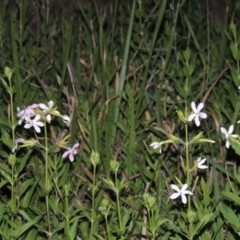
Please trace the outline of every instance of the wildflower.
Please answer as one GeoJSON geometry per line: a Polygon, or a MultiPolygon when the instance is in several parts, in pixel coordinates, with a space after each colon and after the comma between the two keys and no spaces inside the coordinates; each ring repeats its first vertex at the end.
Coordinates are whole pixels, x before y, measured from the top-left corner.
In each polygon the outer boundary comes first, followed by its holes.
{"type": "Polygon", "coordinates": [[[152,147],[154,148],[152,149],[160,148],[159,151],[161,154],[161,148],[162,142],[154,142],[149,145],[152,147]]]}
{"type": "Polygon", "coordinates": [[[62,115],[62,119],[64,123],[69,123],[70,121],[70,120],[69,116],[65,115],[62,115]]]}
{"type": "Polygon", "coordinates": [[[192,109],[194,113],[190,114],[189,118],[188,116],[188,121],[191,122],[194,118],[195,120],[195,122],[196,126],[200,126],[200,122],[199,118],[203,118],[203,119],[207,118],[207,114],[200,111],[203,109],[204,105],[205,104],[201,103],[197,106],[197,109],[196,106],[195,102],[192,102],[191,105],[192,109]]]}
{"type": "Polygon", "coordinates": [[[204,164],[206,160],[207,159],[201,159],[201,158],[200,156],[197,160],[197,167],[200,169],[206,169],[209,167],[207,166],[202,164],[204,164]]]}
{"type": "Polygon", "coordinates": [[[14,141],[14,147],[12,149],[12,153],[14,153],[15,152],[17,148],[19,143],[23,143],[24,141],[24,139],[23,138],[19,138],[15,140],[14,141]]]}
{"type": "Polygon", "coordinates": [[[36,114],[35,111],[35,110],[38,106],[38,104],[33,104],[29,106],[22,110],[21,111],[19,107],[17,107],[18,114],[16,115],[20,118],[19,123],[20,126],[25,119],[26,121],[26,118],[30,118],[32,116],[36,114]]]}
{"type": "Polygon", "coordinates": [[[239,135],[233,134],[232,133],[234,129],[234,126],[232,125],[230,126],[228,131],[224,128],[222,127],[220,128],[222,133],[223,133],[226,140],[226,145],[225,143],[226,148],[229,148],[230,144],[228,140],[229,138],[229,136],[231,136],[235,138],[239,137],[237,136],[239,135]]]}
{"type": "MultiPolygon", "coordinates": [[[[48,102],[48,106],[44,105],[46,104],[41,103],[39,104],[39,108],[40,108],[44,111],[42,112],[46,112],[54,114],[60,115],[60,113],[58,111],[54,110],[53,109],[54,102],[52,100],[48,102]]],[[[47,114],[46,119],[49,121],[47,122],[51,122],[51,115],[49,114],[47,114]]]]}
{"type": "Polygon", "coordinates": [[[67,152],[66,150],[62,156],[64,158],[66,158],[69,154],[69,159],[72,163],[74,160],[74,155],[78,154],[77,153],[77,149],[76,151],[77,147],[78,149],[79,143],[75,143],[73,147],[71,148],[72,147],[67,147],[67,152]]]}
{"type": "Polygon", "coordinates": [[[38,127],[43,127],[44,125],[45,124],[39,121],[41,117],[39,116],[41,115],[36,115],[34,119],[33,120],[29,118],[31,117],[26,117],[26,119],[25,119],[27,123],[24,126],[24,128],[28,129],[29,128],[33,127],[36,132],[39,133],[41,132],[41,129],[38,127]]]}
{"type": "Polygon", "coordinates": [[[179,189],[179,187],[177,185],[171,184],[171,188],[177,192],[175,193],[173,193],[170,197],[170,199],[175,199],[179,197],[180,195],[181,197],[181,199],[184,204],[188,203],[187,202],[187,199],[185,195],[190,194],[188,195],[193,195],[193,193],[191,191],[187,190],[188,186],[187,182],[186,184],[183,184],[181,189],[179,189]]]}

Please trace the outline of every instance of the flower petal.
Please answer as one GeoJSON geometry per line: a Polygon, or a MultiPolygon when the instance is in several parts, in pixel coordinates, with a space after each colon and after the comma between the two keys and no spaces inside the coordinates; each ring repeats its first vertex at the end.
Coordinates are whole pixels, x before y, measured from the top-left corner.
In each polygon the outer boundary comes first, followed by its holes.
{"type": "Polygon", "coordinates": [[[39,108],[41,108],[43,110],[48,110],[49,109],[45,104],[41,103],[39,103],[39,108]]]}
{"type": "Polygon", "coordinates": [[[187,184],[183,184],[181,189],[182,193],[184,191],[188,188],[188,184],[186,183],[187,184]]]}
{"type": "Polygon", "coordinates": [[[196,114],[195,113],[191,114],[188,118],[189,123],[190,122],[195,118],[196,114]]]}
{"type": "Polygon", "coordinates": [[[150,144],[151,148],[152,146],[154,150],[155,149],[161,147],[161,143],[157,142],[154,142],[150,144]]]}
{"type": "Polygon", "coordinates": [[[229,127],[228,134],[231,134],[232,133],[234,129],[234,125],[232,125],[229,127]]]}
{"type": "Polygon", "coordinates": [[[195,122],[196,126],[200,126],[200,121],[198,115],[195,117],[195,122]]]}
{"type": "Polygon", "coordinates": [[[51,115],[49,113],[46,117],[47,121],[50,122],[51,122],[51,115]]]}
{"type": "Polygon", "coordinates": [[[195,102],[191,102],[191,105],[192,109],[194,112],[195,114],[197,111],[195,102]]]}
{"type": "Polygon", "coordinates": [[[36,121],[40,120],[41,116],[39,114],[35,116],[34,121],[34,122],[38,122],[36,121]]]}
{"type": "Polygon", "coordinates": [[[52,108],[54,104],[54,102],[52,100],[48,102],[49,109],[50,108],[52,108]]]}
{"type": "Polygon", "coordinates": [[[79,144],[80,143],[75,143],[73,147],[73,149],[78,148],[79,144]]]}
{"type": "Polygon", "coordinates": [[[74,161],[74,157],[73,154],[69,154],[69,159],[72,163],[74,161]]]}
{"type": "Polygon", "coordinates": [[[181,199],[184,204],[188,203],[187,202],[187,197],[183,194],[181,194],[181,199]]]}
{"type": "Polygon", "coordinates": [[[36,125],[32,126],[34,127],[34,130],[38,133],[42,132],[41,131],[41,129],[36,125]]]}
{"type": "Polygon", "coordinates": [[[203,110],[204,104],[202,103],[200,103],[197,108],[197,111],[198,113],[201,112],[202,108],[203,110]]]}
{"type": "Polygon", "coordinates": [[[30,123],[26,123],[24,126],[25,129],[28,129],[32,127],[32,124],[30,123]]]}
{"type": "Polygon", "coordinates": [[[176,191],[179,192],[181,191],[177,185],[173,184],[171,184],[171,188],[176,191]]]}
{"type": "Polygon", "coordinates": [[[199,117],[204,119],[207,118],[207,114],[202,112],[200,112],[199,115],[199,117]]]}
{"type": "Polygon", "coordinates": [[[184,191],[185,196],[186,194],[190,195],[194,195],[193,194],[191,191],[188,190],[184,191]]]}
{"type": "Polygon", "coordinates": [[[228,135],[228,133],[226,129],[222,127],[220,128],[221,132],[225,135],[228,135]]]}
{"type": "Polygon", "coordinates": [[[67,151],[63,153],[62,158],[66,158],[70,152],[68,151],[67,151]]]}
{"type": "Polygon", "coordinates": [[[181,194],[179,193],[173,193],[170,197],[170,199],[174,199],[178,198],[181,194]]]}

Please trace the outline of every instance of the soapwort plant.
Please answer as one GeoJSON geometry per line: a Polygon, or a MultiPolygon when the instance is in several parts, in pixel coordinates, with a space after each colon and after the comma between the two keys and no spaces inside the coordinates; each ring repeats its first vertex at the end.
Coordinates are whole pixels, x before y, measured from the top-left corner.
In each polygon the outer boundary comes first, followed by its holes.
{"type": "MultiPolygon", "coordinates": [[[[0,172],[5,181],[2,182],[2,186],[6,185],[6,188],[10,183],[11,199],[7,206],[9,207],[5,214],[5,220],[9,222],[9,226],[2,222],[1,225],[5,227],[1,235],[10,240],[17,239],[34,225],[46,216],[47,229],[42,229],[37,227],[39,234],[46,233],[48,239],[53,239],[54,232],[52,227],[53,223],[52,216],[52,211],[50,207],[52,201],[53,181],[54,179],[53,174],[56,170],[52,154],[57,147],[67,149],[59,160],[63,161],[63,158],[69,157],[69,161],[73,161],[76,154],[79,143],[75,143],[73,147],[67,146],[68,135],[56,143],[51,146],[49,143],[48,130],[48,124],[51,124],[53,117],[58,117],[62,119],[64,123],[69,124],[70,118],[66,115],[62,115],[56,108],[53,101],[48,101],[48,106],[42,103],[35,103],[30,105],[25,108],[21,109],[17,106],[17,121],[15,119],[13,99],[14,93],[14,87],[12,83],[13,70],[7,67],[5,67],[5,75],[8,81],[7,83],[2,77],[1,80],[7,91],[10,97],[10,123],[1,128],[2,136],[2,141],[6,149],[11,152],[8,158],[8,164],[0,164],[1,169],[0,172]],[[37,181],[32,178],[23,183],[20,181],[24,174],[23,171],[27,166],[27,162],[30,160],[30,156],[34,149],[39,150],[44,159],[44,182],[41,178],[37,181]],[[32,215],[27,208],[31,200],[31,194],[37,187],[41,198],[45,197],[45,203],[46,215],[39,212],[33,220],[30,216],[32,215]],[[22,137],[16,138],[17,128],[22,128],[29,132],[25,136],[33,135],[35,138],[28,138],[22,137]],[[21,149],[27,147],[27,151],[22,154],[21,149]],[[25,219],[25,223],[19,220],[19,218],[25,219]],[[43,131],[43,142],[41,139],[43,131]],[[11,130],[11,138],[9,133],[11,130]]],[[[70,222],[65,220],[65,234],[70,237],[70,222]]],[[[67,216],[69,209],[63,213],[67,216]]],[[[56,191],[60,191],[55,183],[56,191]]]]}
{"type": "Polygon", "coordinates": [[[176,136],[169,134],[168,139],[160,142],[154,142],[149,145],[155,149],[159,148],[161,154],[163,146],[170,143],[179,144],[184,145],[185,156],[180,158],[181,160],[181,167],[184,174],[184,179],[180,180],[179,178],[175,177],[176,184],[170,184],[171,189],[175,191],[168,197],[172,200],[178,200],[178,198],[181,198],[181,206],[187,204],[187,213],[182,215],[183,221],[180,220],[180,227],[174,227],[172,226],[175,231],[180,234],[191,240],[197,235],[199,235],[200,229],[213,220],[214,216],[214,213],[208,213],[204,216],[199,217],[197,214],[196,209],[192,204],[196,202],[194,199],[194,189],[193,187],[197,178],[193,173],[197,173],[208,168],[206,164],[207,159],[199,157],[192,164],[190,160],[192,155],[195,159],[194,153],[190,153],[190,149],[191,145],[195,144],[208,143],[214,143],[212,139],[203,138],[203,132],[201,132],[195,136],[190,139],[189,136],[189,126],[193,121],[197,127],[200,127],[202,119],[207,119],[207,114],[202,111],[204,104],[200,103],[197,107],[195,102],[191,102],[192,111],[189,115],[189,111],[186,110],[184,115],[183,111],[177,110],[177,114],[181,121],[184,125],[185,133],[185,138],[184,140],[176,136]],[[187,224],[189,226],[187,228],[183,228],[183,224],[187,224]]]}

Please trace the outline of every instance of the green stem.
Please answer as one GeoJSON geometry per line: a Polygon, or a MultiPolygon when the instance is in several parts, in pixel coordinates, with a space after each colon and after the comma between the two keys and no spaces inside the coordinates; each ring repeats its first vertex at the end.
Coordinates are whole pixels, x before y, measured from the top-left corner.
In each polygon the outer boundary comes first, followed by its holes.
{"type": "MultiPolygon", "coordinates": [[[[116,191],[117,207],[119,222],[119,227],[121,232],[121,236],[123,234],[122,229],[123,231],[122,227],[122,223],[121,218],[122,220],[121,215],[120,202],[119,195],[118,182],[117,175],[117,171],[115,171],[115,181],[116,191]]],[[[122,237],[121,238],[122,240],[122,237]]]]}
{"type": "MultiPolygon", "coordinates": [[[[47,220],[48,228],[48,232],[51,233],[51,225],[50,220],[49,203],[49,188],[48,171],[48,145],[47,132],[47,128],[46,121],[44,121],[44,129],[45,147],[45,183],[46,197],[45,195],[46,209],[47,220]]],[[[50,233],[49,236],[49,240],[53,239],[52,238],[50,233]]]]}
{"type": "MultiPolygon", "coordinates": [[[[190,166],[189,151],[189,147],[188,132],[188,126],[189,125],[185,124],[185,137],[186,141],[185,145],[186,149],[186,169],[187,181],[189,187],[191,183],[190,174],[190,166]]],[[[190,195],[188,195],[188,209],[190,212],[191,208],[191,202],[190,195]]]]}
{"type": "Polygon", "coordinates": [[[95,219],[95,192],[96,176],[96,166],[97,165],[93,164],[93,179],[92,194],[92,207],[91,222],[90,238],[91,239],[92,239],[93,233],[93,226],[95,219]]]}
{"type": "Polygon", "coordinates": [[[149,213],[150,221],[151,234],[152,234],[151,240],[155,240],[155,230],[154,227],[155,229],[154,222],[155,222],[154,219],[154,215],[153,210],[150,209],[149,213]]]}
{"type": "Polygon", "coordinates": [[[105,219],[107,231],[107,234],[108,240],[111,240],[110,235],[110,231],[107,218],[107,215],[105,215],[105,219]]]}
{"type": "MultiPolygon", "coordinates": [[[[13,105],[13,100],[12,85],[11,78],[9,78],[9,87],[11,91],[10,94],[10,104],[11,118],[11,122],[12,138],[14,144],[15,138],[15,129],[14,122],[13,105]]],[[[11,188],[11,208],[12,212],[15,212],[16,204],[16,197],[14,189],[15,184],[14,181],[14,166],[12,163],[11,174],[12,181],[11,188]]],[[[11,236],[14,236],[13,235],[13,234],[14,228],[13,230],[14,222],[14,218],[15,217],[11,216],[11,236]]],[[[13,239],[15,239],[12,237],[10,238],[13,239]]]]}
{"type": "MultiPolygon", "coordinates": [[[[189,149],[188,129],[188,126],[186,122],[185,127],[185,132],[186,146],[185,144],[186,148],[186,167],[187,181],[189,187],[191,183],[190,166],[189,149]]],[[[188,196],[188,212],[192,211],[191,210],[191,199],[189,194],[188,196]]],[[[189,223],[189,236],[190,238],[188,239],[192,239],[191,234],[192,236],[192,227],[193,227],[192,223],[189,223]]]]}
{"type": "MultiPolygon", "coordinates": [[[[12,169],[11,176],[12,180],[11,189],[11,210],[13,214],[15,211],[16,201],[15,203],[16,198],[15,200],[14,184],[14,167],[12,164],[12,169]]],[[[14,238],[13,235],[14,227],[13,229],[14,223],[14,216],[11,216],[11,240],[15,239],[14,238]]]]}
{"type": "Polygon", "coordinates": [[[65,229],[65,233],[68,237],[70,232],[69,221],[69,206],[68,197],[65,197],[64,199],[65,213],[66,220],[65,229]]]}

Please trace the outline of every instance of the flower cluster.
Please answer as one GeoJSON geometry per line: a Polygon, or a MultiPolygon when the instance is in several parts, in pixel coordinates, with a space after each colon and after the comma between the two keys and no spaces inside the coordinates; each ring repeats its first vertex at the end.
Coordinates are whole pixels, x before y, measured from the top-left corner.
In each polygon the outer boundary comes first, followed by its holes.
{"type": "MultiPolygon", "coordinates": [[[[37,134],[41,132],[41,127],[43,127],[45,122],[51,123],[52,117],[53,116],[61,117],[64,123],[69,124],[70,120],[69,116],[65,115],[61,115],[59,111],[57,111],[54,107],[54,103],[53,101],[49,101],[46,105],[42,103],[37,104],[33,104],[21,110],[20,110],[18,106],[17,111],[18,111],[17,116],[20,120],[18,122],[20,126],[24,121],[24,128],[27,129],[33,128],[37,134]]],[[[12,149],[13,154],[17,149],[19,144],[24,144],[21,146],[33,146],[38,141],[34,140],[24,140],[23,138],[19,138],[14,141],[14,145],[12,149]]],[[[73,156],[77,154],[77,149],[79,145],[79,143],[75,143],[73,147],[67,147],[67,150],[63,153],[62,157],[65,158],[68,156],[70,161],[73,162],[75,157],[73,156]]]]}
{"type": "MultiPolygon", "coordinates": [[[[184,116],[181,111],[177,112],[181,120],[185,123],[194,121],[197,127],[201,126],[200,125],[200,121],[201,117],[203,119],[207,118],[207,114],[201,111],[203,110],[204,104],[200,103],[197,107],[195,102],[191,103],[192,112],[188,117],[184,116]]],[[[177,185],[171,184],[171,188],[176,191],[170,197],[170,199],[175,199],[179,197],[181,197],[182,203],[185,204],[187,203],[187,197],[184,195],[193,195],[193,192],[192,192],[186,189],[188,188],[188,183],[182,184],[178,183],[182,186],[181,190],[177,185]]],[[[159,142],[154,142],[149,145],[154,149],[159,148],[159,152],[161,153],[162,152],[161,148],[163,144],[170,143],[176,143],[185,144],[182,140],[175,136],[171,135],[169,135],[169,139],[165,141],[159,142]]],[[[209,166],[203,164],[206,162],[206,158],[202,159],[203,158],[199,157],[198,158],[195,162],[194,166],[187,170],[190,172],[197,169],[207,169],[208,167],[209,166]]],[[[192,141],[193,142],[209,142],[213,143],[214,141],[207,139],[202,139],[202,133],[201,133],[195,137],[192,141]]],[[[185,167],[183,163],[183,167],[186,168],[186,165],[185,167]]]]}
{"type": "MultiPolygon", "coordinates": [[[[185,123],[194,121],[197,127],[201,126],[200,125],[200,119],[205,119],[207,118],[207,114],[203,112],[202,113],[203,106],[204,108],[204,103],[200,103],[197,107],[195,102],[191,102],[192,113],[188,116],[184,116],[184,114],[179,110],[178,109],[177,113],[181,121],[185,123]]],[[[182,185],[181,190],[177,185],[171,184],[171,188],[176,191],[176,192],[171,195],[169,199],[175,199],[181,196],[182,203],[186,204],[187,203],[187,199],[185,195],[193,195],[192,191],[187,190],[189,183],[182,184],[179,180],[179,185],[182,185]]],[[[162,145],[166,144],[167,143],[176,143],[185,144],[184,141],[183,143],[178,137],[171,135],[169,135],[169,139],[165,141],[159,142],[154,142],[149,145],[154,149],[160,148],[159,149],[160,154],[162,151],[162,145]]],[[[223,134],[226,141],[225,145],[228,149],[230,145],[229,138],[231,137],[236,138],[239,136],[235,134],[232,134],[234,130],[234,126],[232,124],[227,131],[224,127],[220,127],[222,134],[223,134]]],[[[190,172],[195,170],[198,169],[207,169],[208,167],[209,166],[203,164],[206,162],[206,158],[202,159],[203,158],[199,157],[198,158],[195,162],[194,166],[192,168],[186,169],[186,167],[183,162],[183,168],[187,170],[186,171],[190,172]]],[[[202,133],[201,133],[197,135],[197,136],[193,138],[191,142],[187,142],[186,144],[207,142],[214,143],[215,141],[208,139],[203,139],[202,137],[202,133]]]]}
{"type": "Polygon", "coordinates": [[[54,103],[51,99],[51,101],[49,101],[47,105],[46,105],[42,103],[37,104],[33,104],[21,110],[20,111],[19,106],[17,109],[18,113],[17,115],[19,119],[19,125],[21,125],[25,120],[25,123],[24,128],[28,129],[33,127],[36,132],[39,133],[41,132],[41,127],[45,126],[44,125],[43,120],[45,120],[50,123],[52,118],[51,119],[51,115],[61,117],[62,119],[65,123],[69,123],[70,122],[70,118],[69,117],[65,115],[61,115],[56,109],[57,108],[53,108],[54,103]]]}

